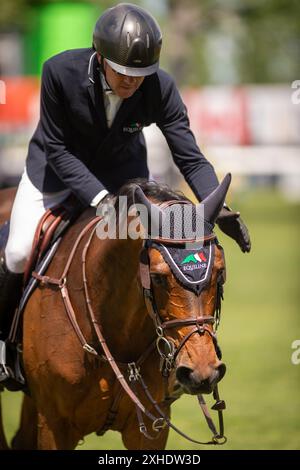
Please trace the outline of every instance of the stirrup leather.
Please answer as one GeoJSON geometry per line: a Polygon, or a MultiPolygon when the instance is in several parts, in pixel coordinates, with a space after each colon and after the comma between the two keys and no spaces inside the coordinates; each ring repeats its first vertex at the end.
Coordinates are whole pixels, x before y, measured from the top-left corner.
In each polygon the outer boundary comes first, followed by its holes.
{"type": "Polygon", "coordinates": [[[18,347],[19,346],[15,346],[13,351],[9,354],[9,360],[7,354],[7,341],[0,340],[0,389],[2,384],[7,388],[12,391],[18,390],[22,390],[26,386],[26,382],[22,370],[20,360],[20,351],[18,347]]]}
{"type": "Polygon", "coordinates": [[[0,384],[3,380],[4,381],[9,378],[11,378],[11,374],[8,368],[7,369],[6,358],[6,345],[4,341],[2,340],[0,340],[0,384]]]}

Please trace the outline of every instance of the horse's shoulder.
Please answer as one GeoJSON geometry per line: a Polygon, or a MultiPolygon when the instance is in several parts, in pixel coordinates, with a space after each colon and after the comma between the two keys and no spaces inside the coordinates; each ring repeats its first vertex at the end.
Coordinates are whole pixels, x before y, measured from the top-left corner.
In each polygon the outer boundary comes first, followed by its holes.
{"type": "MultiPolygon", "coordinates": [[[[93,208],[84,210],[81,214],[75,221],[71,223],[64,235],[61,243],[58,251],[65,253],[69,253],[72,249],[74,245],[79,237],[91,220],[95,218],[95,211],[93,208]]],[[[90,233],[90,231],[87,232],[90,233]]],[[[85,239],[85,237],[82,238],[85,239]]]]}

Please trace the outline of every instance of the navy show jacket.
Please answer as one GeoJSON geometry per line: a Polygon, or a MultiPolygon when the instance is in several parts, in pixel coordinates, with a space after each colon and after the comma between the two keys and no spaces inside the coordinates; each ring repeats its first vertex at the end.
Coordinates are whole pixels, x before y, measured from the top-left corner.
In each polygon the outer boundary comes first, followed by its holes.
{"type": "Polygon", "coordinates": [[[124,99],[110,129],[107,126],[99,66],[95,52],[90,48],[65,51],[51,58],[45,62],[42,75],[40,119],[36,130],[30,142],[26,165],[28,175],[33,184],[43,192],[56,192],[68,188],[87,206],[103,188],[113,193],[129,180],[138,177],[147,178],[149,174],[146,148],[142,128],[155,122],[166,138],[175,163],[200,201],[217,187],[218,181],[212,165],[208,162],[201,152],[190,129],[186,109],[172,78],[160,68],[156,73],[145,78],[139,89],[129,99],[124,99]]]}

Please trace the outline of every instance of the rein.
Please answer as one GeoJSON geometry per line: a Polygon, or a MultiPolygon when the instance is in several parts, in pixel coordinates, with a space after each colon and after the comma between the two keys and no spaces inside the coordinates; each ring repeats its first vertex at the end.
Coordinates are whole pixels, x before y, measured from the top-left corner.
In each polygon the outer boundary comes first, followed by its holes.
{"type": "MultiPolygon", "coordinates": [[[[193,443],[209,445],[223,445],[227,440],[224,434],[224,429],[222,412],[225,408],[225,402],[219,398],[217,385],[212,393],[216,402],[211,409],[218,410],[219,424],[219,433],[217,430],[210,415],[204,399],[202,395],[198,395],[198,400],[208,425],[213,434],[212,439],[206,443],[191,438],[175,427],[153,398],[140,373],[140,366],[156,347],[161,359],[160,364],[160,369],[165,380],[174,366],[175,360],[181,349],[193,334],[197,333],[201,335],[207,333],[212,337],[218,355],[219,350],[215,333],[209,329],[207,325],[213,325],[216,319],[211,316],[202,316],[194,318],[181,319],[162,322],[159,316],[152,293],[149,266],[146,255],[147,245],[143,249],[141,255],[140,271],[146,307],[148,312],[155,324],[157,337],[137,361],[122,365],[127,367],[129,384],[126,380],[108,347],[101,330],[101,325],[96,318],[91,303],[86,274],[86,261],[88,250],[101,217],[97,216],[90,221],[79,234],[71,251],[61,277],[58,279],[40,275],[34,271],[31,275],[43,285],[52,285],[60,290],[68,318],[84,350],[93,355],[109,363],[120,385],[135,405],[140,432],[148,439],[156,439],[158,435],[153,437],[148,432],[143,420],[142,413],[152,421],[152,428],[157,434],[167,425],[180,435],[193,443]],[[84,336],[77,322],[76,315],[71,302],[67,286],[67,278],[69,270],[80,242],[89,231],[91,232],[82,252],[82,271],[86,304],[93,327],[104,354],[99,354],[94,347],[90,345],[84,336]],[[176,349],[173,343],[163,335],[166,330],[183,326],[195,326],[192,330],[185,336],[176,349]],[[159,415],[159,417],[154,416],[151,412],[147,410],[138,397],[134,387],[138,382],[141,386],[145,395],[159,415]]],[[[113,407],[119,401],[120,395],[119,393],[113,407]]],[[[113,416],[117,413],[111,410],[113,416]]],[[[213,239],[210,235],[209,240],[213,239]]]]}

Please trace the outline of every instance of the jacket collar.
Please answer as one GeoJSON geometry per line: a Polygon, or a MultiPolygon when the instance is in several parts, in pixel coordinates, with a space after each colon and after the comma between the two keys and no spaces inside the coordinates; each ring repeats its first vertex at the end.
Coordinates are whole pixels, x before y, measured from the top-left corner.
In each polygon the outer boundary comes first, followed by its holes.
{"type": "Polygon", "coordinates": [[[110,129],[108,129],[106,118],[103,93],[103,88],[100,77],[100,72],[96,52],[94,52],[90,57],[88,65],[88,91],[91,99],[96,109],[96,112],[102,124],[106,129],[109,133],[119,124],[125,120],[127,116],[134,108],[142,96],[142,92],[138,89],[131,98],[124,99],[116,115],[112,125],[110,129]]]}
{"type": "Polygon", "coordinates": [[[88,77],[87,89],[99,120],[99,121],[106,130],[108,129],[107,124],[105,110],[103,95],[103,91],[101,83],[100,76],[99,65],[97,59],[96,52],[94,52],[90,57],[88,64],[88,69],[87,73],[88,77]]]}
{"type": "Polygon", "coordinates": [[[90,82],[94,84],[95,83],[94,74],[94,60],[95,62],[97,52],[96,51],[90,56],[88,64],[88,77],[90,82]]]}

